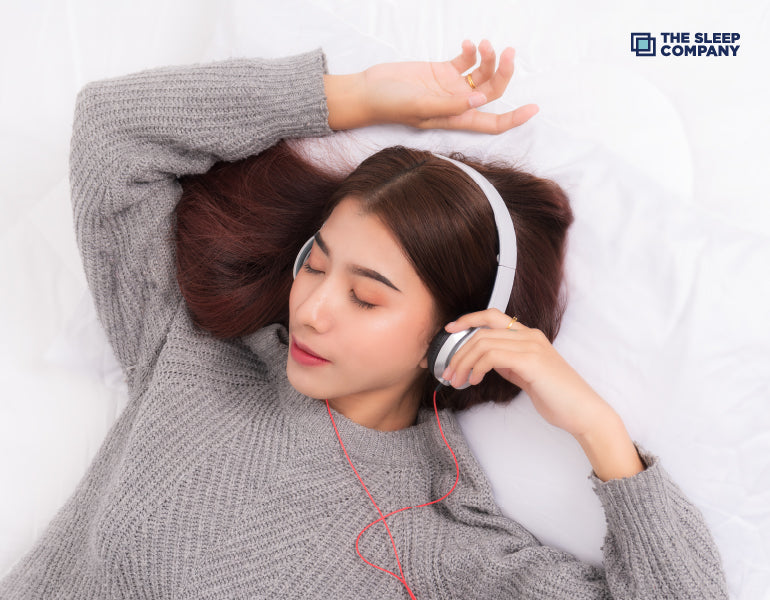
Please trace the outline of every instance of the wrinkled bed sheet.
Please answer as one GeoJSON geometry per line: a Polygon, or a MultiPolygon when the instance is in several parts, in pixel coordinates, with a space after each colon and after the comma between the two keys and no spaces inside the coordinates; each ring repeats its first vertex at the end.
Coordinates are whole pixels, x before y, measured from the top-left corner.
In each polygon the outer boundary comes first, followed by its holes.
{"type": "MultiPolygon", "coordinates": [[[[0,577],[29,549],[76,485],[126,401],[125,385],[96,319],[80,265],[69,214],[67,155],[75,93],[87,81],[160,65],[199,62],[235,56],[281,56],[324,47],[331,73],[354,72],[381,61],[448,59],[459,53],[462,38],[491,39],[499,53],[507,44],[517,48],[516,73],[507,94],[484,110],[502,111],[534,101],[542,110],[530,123],[500,136],[376,127],[295,144],[323,164],[349,169],[373,151],[393,143],[507,160],[557,181],[570,195],[576,219],[569,238],[566,279],[569,303],[555,347],[622,416],[633,438],[655,453],[705,515],[722,553],[733,598],[770,598],[770,204],[762,176],[767,170],[770,127],[767,114],[768,2],[739,4],[718,11],[695,2],[627,8],[601,3],[490,1],[471,11],[461,2],[356,2],[296,0],[271,3],[154,0],[116,4],[37,1],[2,7],[3,50],[0,65],[1,192],[0,249],[2,342],[0,346],[0,577]],[[743,43],[736,58],[638,58],[628,50],[631,31],[740,31],[743,43]]],[[[588,480],[590,466],[576,442],[538,417],[526,395],[507,406],[481,406],[462,415],[463,427],[505,513],[526,525],[541,540],[599,565],[605,525],[602,511],[588,480]]]]}

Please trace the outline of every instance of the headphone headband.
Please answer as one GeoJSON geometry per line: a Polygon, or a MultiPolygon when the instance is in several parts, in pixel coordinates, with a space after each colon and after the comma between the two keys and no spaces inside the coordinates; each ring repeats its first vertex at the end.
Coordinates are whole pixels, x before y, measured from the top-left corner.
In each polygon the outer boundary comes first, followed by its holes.
{"type": "Polygon", "coordinates": [[[480,173],[466,164],[442,155],[433,153],[438,157],[451,162],[468,174],[481,189],[487,198],[493,210],[498,237],[499,254],[497,258],[498,266],[495,281],[488,304],[488,308],[497,308],[502,312],[506,312],[512,289],[517,261],[517,248],[515,231],[510,213],[496,188],[480,173]]]}

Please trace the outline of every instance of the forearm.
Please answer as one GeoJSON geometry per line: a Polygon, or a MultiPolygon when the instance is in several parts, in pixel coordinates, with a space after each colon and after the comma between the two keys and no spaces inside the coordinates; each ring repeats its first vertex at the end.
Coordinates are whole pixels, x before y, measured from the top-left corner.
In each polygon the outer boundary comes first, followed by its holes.
{"type": "Polygon", "coordinates": [[[597,477],[603,481],[630,477],[644,470],[644,465],[641,460],[635,446],[619,416],[610,408],[597,424],[589,431],[581,435],[575,435],[575,438],[581,446],[590,462],[597,477]]]}
{"type": "Polygon", "coordinates": [[[276,59],[231,59],[209,63],[160,67],[89,83],[77,95],[71,151],[71,174],[76,185],[86,178],[88,184],[108,183],[112,185],[173,179],[181,175],[205,172],[216,160],[234,161],[259,152],[283,138],[327,135],[322,77],[326,58],[319,49],[304,54],[276,59]]]}

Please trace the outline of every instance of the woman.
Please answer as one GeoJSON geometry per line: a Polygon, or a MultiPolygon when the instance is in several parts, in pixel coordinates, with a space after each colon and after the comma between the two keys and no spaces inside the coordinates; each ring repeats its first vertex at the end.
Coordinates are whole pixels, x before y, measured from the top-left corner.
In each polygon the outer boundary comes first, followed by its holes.
{"type": "Polygon", "coordinates": [[[505,168],[472,163],[496,184],[512,207],[505,185],[520,176],[518,190],[540,186],[541,205],[529,217],[532,227],[551,206],[548,271],[538,275],[541,257],[527,257],[527,197],[512,210],[521,254],[511,304],[523,324],[497,309],[472,310],[485,305],[495,253],[489,205],[451,163],[400,147],[375,154],[342,183],[323,173],[294,178],[281,138],[328,135],[334,130],[388,122],[497,133],[527,121],[536,111],[532,105],[498,116],[471,109],[501,95],[513,73],[513,50],[503,52],[497,71],[492,46],[484,42],[481,67],[462,77],[475,64],[476,50],[469,42],[452,62],[379,64],[358,75],[329,76],[321,50],[277,60],[239,59],[204,65],[162,68],[87,85],[78,96],[70,160],[76,232],[98,313],[128,381],[130,399],[83,480],[34,548],[0,584],[1,597],[348,598],[726,598],[718,553],[702,518],[652,455],[634,445],[617,415],[551,347],[561,314],[558,297],[564,235],[572,217],[557,187],[505,168]],[[585,449],[608,521],[603,570],[543,545],[496,507],[488,481],[465,443],[452,411],[483,399],[508,399],[524,388],[546,420],[572,433],[585,449]],[[453,357],[443,377],[468,390],[442,390],[442,408],[433,418],[425,353],[435,333],[483,326],[453,357]],[[392,220],[418,202],[412,193],[397,212],[376,201],[377,190],[439,189],[425,198],[458,196],[450,207],[467,213],[467,223],[449,219],[437,227],[416,219],[392,220]],[[429,271],[431,251],[457,252],[448,242],[407,235],[412,225],[425,234],[467,236],[458,256],[469,256],[453,280],[429,271]],[[223,193],[218,177],[233,167],[255,173],[266,188],[223,193]],[[292,263],[302,241],[317,232],[310,256],[292,281],[292,263]],[[277,205],[262,212],[237,200],[245,193],[277,198],[277,205]],[[547,301],[545,309],[526,302],[528,268],[547,301]],[[240,243],[256,230],[260,253],[244,260],[240,243]],[[296,213],[296,196],[312,178],[307,206],[296,213]],[[232,167],[216,161],[239,161],[263,152],[258,159],[232,167]]]}

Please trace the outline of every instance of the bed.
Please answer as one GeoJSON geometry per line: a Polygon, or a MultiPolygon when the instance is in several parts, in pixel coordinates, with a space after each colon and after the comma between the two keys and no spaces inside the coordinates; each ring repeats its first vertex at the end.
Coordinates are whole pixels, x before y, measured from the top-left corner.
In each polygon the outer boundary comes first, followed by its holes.
{"type": "MultiPolygon", "coordinates": [[[[567,310],[554,347],[621,414],[633,439],[662,457],[663,464],[703,513],[721,552],[732,599],[770,599],[770,272],[770,201],[760,180],[768,165],[770,87],[763,76],[770,53],[770,2],[738,3],[729,9],[692,2],[624,4],[492,0],[472,10],[457,0],[400,1],[284,0],[278,3],[140,0],[130,3],[32,1],[4,5],[0,89],[1,129],[0,314],[3,324],[0,369],[0,578],[30,548],[75,487],[128,398],[120,371],[97,321],[76,248],[69,207],[68,148],[75,94],[85,82],[161,65],[202,62],[236,56],[283,56],[323,47],[331,73],[351,73],[383,61],[449,59],[459,53],[462,39],[490,39],[499,54],[508,44],[516,48],[516,72],[507,93],[483,109],[499,112],[534,101],[541,110],[529,123],[499,136],[378,126],[294,144],[310,156],[346,169],[386,145],[401,144],[443,152],[458,150],[477,159],[505,159],[558,182],[570,196],[576,219],[569,236],[566,269],[567,310]],[[663,54],[663,32],[739,32],[733,56],[680,56],[663,54]],[[649,55],[651,35],[657,38],[657,55],[649,55]]],[[[524,394],[508,405],[483,405],[462,414],[461,423],[476,456],[487,471],[500,507],[545,542],[598,565],[606,523],[588,479],[591,466],[572,437],[542,421],[524,394]]]]}

